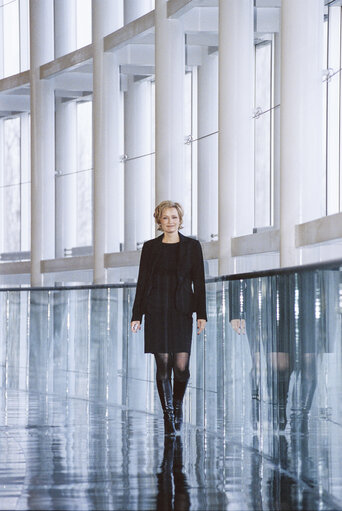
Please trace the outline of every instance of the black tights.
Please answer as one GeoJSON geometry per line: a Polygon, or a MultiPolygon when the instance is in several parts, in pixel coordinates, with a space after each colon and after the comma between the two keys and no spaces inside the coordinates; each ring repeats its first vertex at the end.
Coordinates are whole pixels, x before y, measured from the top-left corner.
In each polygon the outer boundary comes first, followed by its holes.
{"type": "Polygon", "coordinates": [[[172,369],[174,374],[174,380],[180,382],[187,382],[190,376],[189,369],[189,362],[190,354],[186,352],[182,352],[178,353],[154,353],[157,367],[157,372],[156,376],[157,380],[162,380],[171,379],[171,375],[172,369]]]}

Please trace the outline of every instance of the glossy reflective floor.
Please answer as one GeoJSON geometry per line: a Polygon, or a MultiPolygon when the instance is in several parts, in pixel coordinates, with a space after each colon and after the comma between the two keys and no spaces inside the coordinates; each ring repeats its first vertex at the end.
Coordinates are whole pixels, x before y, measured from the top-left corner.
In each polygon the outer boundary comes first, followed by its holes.
{"type": "MultiPolygon", "coordinates": [[[[78,399],[63,399],[56,397],[18,391],[10,391],[1,395],[0,464],[0,509],[112,510],[190,509],[205,510],[250,510],[301,509],[306,510],[341,509],[341,500],[322,490],[321,477],[327,478],[335,471],[333,466],[342,456],[341,444],[333,442],[338,432],[332,423],[321,435],[321,446],[315,445],[317,432],[313,431],[311,435],[274,435],[269,438],[270,455],[262,456],[260,449],[260,436],[256,434],[241,442],[241,429],[224,436],[210,434],[198,428],[186,426],[182,436],[164,440],[161,419],[150,414],[97,404],[78,399]]],[[[334,491],[341,487],[341,477],[330,481],[334,491]]]]}
{"type": "MultiPolygon", "coordinates": [[[[151,414],[125,410],[75,399],[68,399],[16,391],[1,394],[0,509],[58,509],[63,510],[88,509],[149,510],[153,509],[246,510],[302,509],[306,510],[341,509],[341,500],[324,491],[319,483],[322,474],[326,479],[333,470],[332,464],[342,456],[341,445],[331,441],[337,433],[332,423],[321,436],[322,446],[315,447],[316,431],[312,436],[275,434],[270,439],[270,454],[264,457],[260,451],[260,436],[251,434],[250,442],[241,443],[241,431],[232,431],[224,437],[210,434],[188,425],[181,436],[164,440],[162,421],[151,414]],[[317,464],[315,458],[322,447],[325,455],[317,464]]],[[[330,481],[336,490],[342,484],[340,479],[330,481]]]]}
{"type": "Polygon", "coordinates": [[[143,332],[133,336],[128,327],[134,289],[129,287],[62,291],[1,291],[0,296],[0,509],[63,510],[170,510],[342,510],[342,418],[341,279],[339,269],[324,272],[292,276],[284,280],[271,277],[232,282],[220,281],[207,283],[209,322],[204,336],[194,337],[191,359],[191,378],[185,400],[185,426],[181,437],[164,440],[162,415],[154,382],[154,361],[152,356],[143,354],[143,332]],[[240,321],[240,332],[233,320],[240,321]]]}

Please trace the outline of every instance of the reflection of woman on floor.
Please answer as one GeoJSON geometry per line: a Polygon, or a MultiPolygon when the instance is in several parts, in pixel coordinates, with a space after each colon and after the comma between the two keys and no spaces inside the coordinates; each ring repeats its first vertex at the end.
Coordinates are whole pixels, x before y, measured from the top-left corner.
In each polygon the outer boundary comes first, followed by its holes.
{"type": "Polygon", "coordinates": [[[169,437],[165,437],[164,448],[164,454],[160,472],[157,475],[158,483],[157,510],[164,511],[174,510],[181,511],[186,511],[190,509],[190,502],[189,487],[186,475],[183,469],[183,448],[181,438],[169,437]]]}
{"type": "Polygon", "coordinates": [[[192,338],[193,312],[197,313],[197,333],[199,334],[204,330],[207,318],[206,311],[204,269],[201,246],[199,242],[183,235],[178,230],[182,228],[183,210],[180,204],[169,201],[164,201],[156,207],[154,215],[156,223],[163,234],[144,243],[141,256],[138,281],[132,316],[131,328],[134,333],[140,330],[143,313],[145,317],[144,337],[145,341],[145,353],[154,353],[157,367],[157,387],[164,414],[165,434],[174,434],[182,428],[182,404],[189,376],[189,362],[192,338]],[[173,370],[173,392],[171,384],[171,374],[173,370]]]}

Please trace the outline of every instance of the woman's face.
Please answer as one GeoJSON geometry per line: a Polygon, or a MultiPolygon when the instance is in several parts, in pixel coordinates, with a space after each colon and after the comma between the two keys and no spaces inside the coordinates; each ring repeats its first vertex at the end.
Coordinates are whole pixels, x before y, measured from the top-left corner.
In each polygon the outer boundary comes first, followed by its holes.
{"type": "Polygon", "coordinates": [[[166,233],[170,233],[170,234],[175,232],[178,231],[180,225],[180,221],[178,213],[176,208],[165,208],[162,213],[162,215],[160,221],[161,226],[162,230],[166,233]]]}

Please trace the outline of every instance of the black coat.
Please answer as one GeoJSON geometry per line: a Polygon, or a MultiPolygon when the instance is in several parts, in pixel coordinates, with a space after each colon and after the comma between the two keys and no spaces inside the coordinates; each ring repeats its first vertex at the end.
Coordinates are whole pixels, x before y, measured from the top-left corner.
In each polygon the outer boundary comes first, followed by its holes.
{"type": "MultiPolygon", "coordinates": [[[[201,245],[198,241],[183,235],[179,232],[180,242],[177,267],[176,309],[180,312],[187,314],[196,312],[198,319],[207,319],[204,270],[203,258],[201,245]]],[[[152,290],[154,271],[162,249],[162,241],[164,234],[143,244],[136,293],[132,315],[132,321],[141,321],[143,313],[147,312],[148,304],[148,297],[152,290]]]]}

